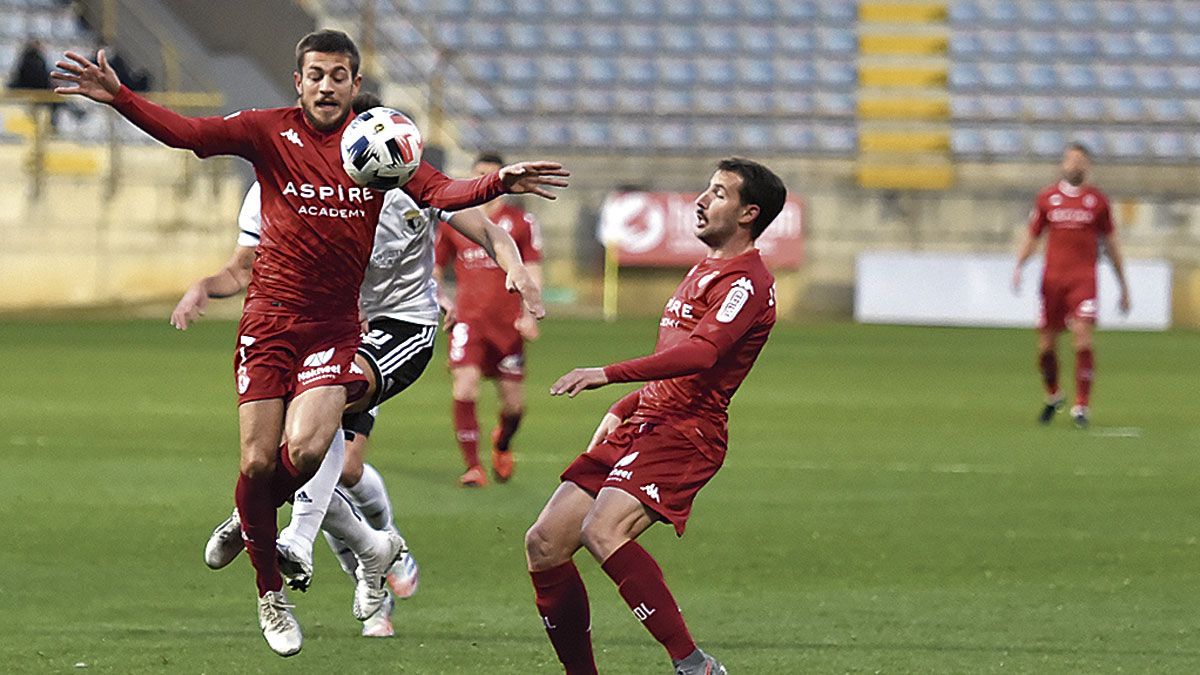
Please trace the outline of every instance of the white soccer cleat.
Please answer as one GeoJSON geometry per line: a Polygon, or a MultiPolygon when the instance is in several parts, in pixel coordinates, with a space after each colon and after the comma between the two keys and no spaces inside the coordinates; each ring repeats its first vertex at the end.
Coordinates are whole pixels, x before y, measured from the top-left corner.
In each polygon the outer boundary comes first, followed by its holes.
{"type": "Polygon", "coordinates": [[[387,583],[396,597],[400,599],[406,599],[413,596],[417,590],[419,582],[419,568],[410,551],[406,551],[388,570],[387,583]]]}
{"type": "Polygon", "coordinates": [[[394,630],[391,618],[395,604],[390,593],[376,612],[365,620],[362,627],[362,637],[394,637],[394,630]]]}
{"type": "Polygon", "coordinates": [[[301,649],[303,640],[300,627],[292,612],[293,605],[289,604],[284,590],[269,592],[258,599],[259,620],[263,635],[271,649],[281,656],[287,657],[298,653],[301,649]]]}
{"type": "Polygon", "coordinates": [[[359,565],[356,571],[356,584],[353,611],[355,618],[364,621],[376,612],[388,596],[386,585],[386,576],[389,569],[407,550],[404,540],[399,534],[388,531],[376,533],[378,538],[371,551],[359,556],[359,565]]]}
{"type": "Polygon", "coordinates": [[[240,526],[240,518],[236,507],[230,517],[215,528],[207,541],[204,556],[206,565],[212,569],[220,569],[230,564],[245,547],[240,526]]]}
{"type": "Polygon", "coordinates": [[[313,575],[312,553],[310,549],[304,550],[300,547],[282,539],[277,541],[277,558],[280,572],[288,586],[294,590],[305,592],[311,584],[313,575]]]}

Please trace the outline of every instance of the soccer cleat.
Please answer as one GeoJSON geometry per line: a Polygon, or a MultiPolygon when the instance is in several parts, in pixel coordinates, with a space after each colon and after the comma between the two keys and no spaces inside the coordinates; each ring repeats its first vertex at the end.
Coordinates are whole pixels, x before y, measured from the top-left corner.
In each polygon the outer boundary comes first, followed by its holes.
{"type": "Polygon", "coordinates": [[[391,618],[394,608],[394,601],[390,593],[376,612],[364,621],[361,633],[363,637],[394,637],[394,630],[391,618]]]}
{"type": "Polygon", "coordinates": [[[278,565],[280,572],[288,586],[294,590],[305,592],[311,585],[313,574],[313,565],[311,559],[311,550],[305,555],[300,548],[282,540],[278,540],[276,545],[278,565]]]}
{"type": "Polygon", "coordinates": [[[1071,408],[1070,415],[1076,427],[1080,429],[1085,429],[1089,426],[1088,409],[1086,406],[1076,405],[1071,408]]]}
{"type": "Polygon", "coordinates": [[[493,475],[498,483],[506,483],[512,478],[515,461],[511,449],[507,451],[502,451],[493,447],[492,456],[492,461],[493,475]]]}
{"type": "Polygon", "coordinates": [[[284,590],[267,593],[258,599],[258,609],[260,626],[264,637],[273,651],[281,656],[287,657],[298,653],[301,649],[303,640],[300,627],[291,610],[294,606],[288,603],[284,590]]]}
{"type": "Polygon", "coordinates": [[[712,656],[697,649],[691,656],[675,664],[675,675],[727,675],[727,669],[712,656]]]}
{"type": "Polygon", "coordinates": [[[464,487],[484,487],[487,483],[486,475],[482,467],[478,465],[474,465],[468,469],[459,479],[460,485],[464,487]]]}
{"type": "Polygon", "coordinates": [[[388,569],[408,551],[404,540],[399,534],[389,531],[377,532],[380,537],[370,552],[359,556],[359,565],[356,571],[356,586],[352,611],[356,619],[364,621],[376,612],[388,596],[386,577],[388,569]]]}
{"type": "Polygon", "coordinates": [[[230,564],[245,547],[240,526],[240,518],[236,507],[231,516],[214,529],[206,544],[204,555],[206,565],[215,570],[220,569],[230,564]]]}
{"type": "Polygon", "coordinates": [[[1049,424],[1057,412],[1063,408],[1063,399],[1060,395],[1047,400],[1039,416],[1039,422],[1044,425],[1049,424]]]}
{"type": "Polygon", "coordinates": [[[406,553],[389,568],[387,576],[387,583],[396,597],[402,599],[407,599],[416,593],[419,582],[419,568],[410,551],[406,553]]]}

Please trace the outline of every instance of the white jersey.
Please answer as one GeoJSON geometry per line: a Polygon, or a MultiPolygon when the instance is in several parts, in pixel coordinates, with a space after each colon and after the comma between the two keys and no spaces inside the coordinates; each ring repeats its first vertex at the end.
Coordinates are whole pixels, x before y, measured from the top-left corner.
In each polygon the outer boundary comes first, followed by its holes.
{"type": "MultiPolygon", "coordinates": [[[[421,325],[437,325],[440,311],[436,298],[436,283],[432,277],[435,261],[434,239],[438,223],[451,217],[449,213],[433,207],[422,209],[402,190],[395,189],[386,192],[370,259],[360,291],[360,304],[369,320],[385,317],[421,325]]],[[[246,194],[238,219],[239,227],[238,246],[257,247],[261,232],[261,193],[259,184],[255,182],[246,194]]]]}

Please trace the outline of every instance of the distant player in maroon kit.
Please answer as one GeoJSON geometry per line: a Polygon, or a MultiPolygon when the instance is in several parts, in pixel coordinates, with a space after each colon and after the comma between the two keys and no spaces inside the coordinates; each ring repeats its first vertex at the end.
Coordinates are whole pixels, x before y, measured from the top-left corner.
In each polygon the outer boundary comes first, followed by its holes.
{"type": "Polygon", "coordinates": [[[1059,388],[1056,342],[1059,333],[1068,328],[1073,335],[1075,351],[1076,400],[1070,415],[1079,428],[1087,427],[1089,417],[1089,397],[1094,374],[1093,333],[1098,311],[1096,273],[1099,252],[1102,247],[1111,261],[1120,287],[1119,308],[1123,314],[1130,310],[1130,297],[1107,197],[1097,188],[1086,183],[1091,164],[1091,154],[1083,144],[1071,143],[1064,151],[1061,167],[1062,180],[1046,188],[1037,196],[1026,234],[1020,246],[1012,280],[1014,291],[1020,290],[1022,266],[1035,253],[1039,236],[1048,231],[1042,287],[1042,307],[1038,327],[1039,366],[1046,392],[1046,400],[1039,418],[1041,423],[1048,424],[1063,405],[1063,397],[1059,388]]]}
{"type": "Polygon", "coordinates": [[[695,496],[723,464],[727,442],[727,406],[766,342],[775,320],[774,279],[763,263],[754,241],[783,209],[787,193],[780,179],[762,164],[733,157],[721,161],[706,190],[697,199],[696,235],[709,248],[709,256],[693,267],[665,306],[653,355],[596,368],[576,368],[554,383],[550,394],[570,396],[611,383],[645,381],[649,383],[618,401],[605,415],[586,450],[561,475],[562,482],[526,535],[526,552],[538,609],[555,650],[568,675],[597,673],[590,637],[590,613],[586,590],[572,559],[578,549],[585,546],[613,581],[633,613],[669,653],[678,675],[723,675],[725,667],[697,648],[657,563],[634,539],[657,521],[669,522],[681,537],[695,496]]]}
{"type": "MultiPolygon", "coordinates": [[[[480,246],[443,223],[438,233],[436,278],[442,279],[441,269],[452,264],[455,272],[457,290],[454,302],[447,301],[446,328],[450,333],[449,350],[452,384],[454,430],[467,469],[460,479],[462,486],[477,487],[485,485],[487,480],[478,455],[479,427],[476,410],[481,378],[496,379],[500,402],[499,420],[491,435],[493,474],[498,482],[507,482],[512,476],[515,464],[511,449],[511,441],[519,426],[524,410],[524,342],[535,340],[538,334],[537,321],[524,310],[519,297],[509,291],[505,274],[480,246]]],[[[516,242],[526,266],[540,286],[540,237],[533,217],[519,207],[500,198],[481,207],[490,220],[506,230],[516,242]]],[[[483,153],[475,161],[474,172],[477,176],[490,174],[504,165],[503,159],[495,153],[483,153]]]]}
{"type": "MultiPolygon", "coordinates": [[[[188,118],[145,100],[122,85],[101,50],[96,63],[69,51],[53,76],[69,84],[55,89],[60,94],[78,94],[109,105],[166,146],[193,150],[198,156],[237,155],[253,163],[262,191],[262,233],[241,320],[234,366],[238,395],[241,448],[240,472],[235,495],[247,549],[256,572],[260,625],[270,647],[284,657],[298,652],[303,642],[299,627],[286,600],[276,558],[276,509],[314,474],[339,427],[344,407],[363,395],[367,378],[352,362],[359,343],[358,296],[383,201],[381,193],[354,185],[342,168],[339,141],[361,82],[357,47],[343,32],[324,30],[306,36],[297,44],[294,82],[301,106],[264,110],[243,110],[224,117],[188,118]]],[[[562,167],[552,163],[526,163],[469,181],[453,181],[424,163],[403,189],[420,204],[454,209],[482,203],[507,191],[548,195],[545,185],[564,186],[562,167]]]]}

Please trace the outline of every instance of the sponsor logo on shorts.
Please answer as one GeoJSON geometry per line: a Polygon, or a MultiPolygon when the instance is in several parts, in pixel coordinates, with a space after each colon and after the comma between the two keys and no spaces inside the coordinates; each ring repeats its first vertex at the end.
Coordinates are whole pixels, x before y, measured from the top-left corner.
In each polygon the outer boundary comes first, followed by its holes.
{"type": "Polygon", "coordinates": [[[314,368],[327,364],[332,358],[336,349],[332,347],[326,350],[310,354],[304,359],[303,364],[305,367],[314,368]]]}
{"type": "Polygon", "coordinates": [[[250,379],[247,368],[244,366],[238,367],[237,380],[236,379],[238,395],[247,393],[250,383],[250,379]]]}
{"type": "Polygon", "coordinates": [[[358,366],[356,362],[352,362],[348,371],[352,374],[361,375],[365,372],[358,366]]]}
{"type": "Polygon", "coordinates": [[[302,385],[307,385],[323,379],[335,379],[341,375],[342,369],[340,364],[334,364],[330,365],[326,365],[300,372],[297,376],[298,382],[302,385]]]}
{"type": "Polygon", "coordinates": [[[640,488],[640,490],[644,492],[657,503],[661,503],[659,489],[655,483],[651,483],[640,488]]]}
{"type": "Polygon", "coordinates": [[[503,358],[498,365],[498,369],[502,372],[510,374],[521,374],[523,367],[523,356],[520,354],[512,354],[503,358]]]}
{"type": "Polygon", "coordinates": [[[633,476],[633,472],[622,468],[628,466],[634,462],[640,453],[636,451],[623,457],[615,464],[606,480],[609,481],[619,482],[625,480],[630,480],[633,476]]]}
{"type": "Polygon", "coordinates": [[[1083,318],[1094,318],[1097,313],[1097,304],[1095,298],[1089,298],[1080,302],[1076,311],[1079,316],[1083,318]]]}

